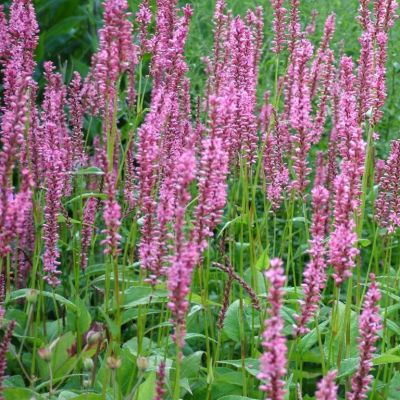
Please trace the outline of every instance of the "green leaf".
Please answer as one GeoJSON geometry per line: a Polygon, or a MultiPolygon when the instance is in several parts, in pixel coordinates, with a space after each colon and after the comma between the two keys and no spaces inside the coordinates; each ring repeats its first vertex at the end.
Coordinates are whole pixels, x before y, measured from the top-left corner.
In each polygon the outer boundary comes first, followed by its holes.
{"type": "Polygon", "coordinates": [[[358,241],[362,247],[367,247],[371,244],[371,240],[370,240],[366,238],[362,238],[358,240],[358,241]]]}
{"type": "Polygon", "coordinates": [[[269,268],[269,261],[270,261],[268,253],[268,249],[265,249],[262,253],[260,257],[258,259],[256,263],[256,267],[259,271],[263,271],[269,268]]]}
{"type": "Polygon", "coordinates": [[[389,398],[388,400],[400,400],[400,373],[398,372],[396,372],[392,378],[389,385],[389,390],[388,394],[389,398]]]}
{"type": "Polygon", "coordinates": [[[68,326],[72,332],[78,330],[81,334],[85,332],[90,328],[91,322],[91,316],[88,310],[84,301],[80,299],[77,299],[77,312],[68,314],[68,326]]]}
{"type": "Polygon", "coordinates": [[[255,400],[257,399],[242,396],[232,395],[227,395],[229,396],[224,396],[217,400],[255,400]]]}
{"type": "Polygon", "coordinates": [[[100,168],[93,166],[90,167],[78,170],[73,173],[75,175],[104,175],[104,173],[100,168]]]}
{"type": "Polygon", "coordinates": [[[74,398],[76,398],[78,395],[76,393],[69,391],[63,390],[59,395],[57,400],[68,400],[74,398]]]}
{"type": "Polygon", "coordinates": [[[39,395],[33,391],[29,389],[21,388],[4,388],[2,393],[4,397],[5,400],[30,400],[33,398],[37,400],[43,400],[43,397],[39,395]]]}
{"type": "Polygon", "coordinates": [[[245,315],[243,315],[244,322],[244,326],[241,328],[242,322],[240,316],[240,302],[241,301],[237,300],[230,305],[228,309],[224,320],[223,327],[223,332],[232,340],[236,342],[240,342],[241,338],[241,329],[245,332],[250,331],[245,315]]]}
{"type": "MultiPolygon", "coordinates": [[[[256,378],[260,371],[259,366],[259,359],[248,358],[244,360],[244,364],[246,371],[250,374],[256,378]]],[[[243,367],[242,362],[242,360],[223,360],[225,361],[220,361],[217,363],[221,364],[225,364],[233,366],[240,369],[243,367]]]]}
{"type": "Polygon", "coordinates": [[[387,364],[400,363],[400,356],[392,354],[385,353],[385,354],[378,356],[373,359],[373,364],[376,365],[387,364]]]}
{"type": "MultiPolygon", "coordinates": [[[[43,292],[38,292],[39,295],[42,295],[51,299],[55,298],[56,301],[75,311],[77,310],[77,306],[74,303],[60,295],[51,293],[50,292],[42,291],[43,292]]],[[[12,301],[24,298],[31,292],[31,289],[18,289],[20,290],[13,291],[10,295],[9,301],[12,301]]]]}
{"type": "Polygon", "coordinates": [[[138,390],[138,394],[137,398],[141,400],[153,400],[155,392],[156,382],[156,372],[151,372],[143,383],[139,386],[138,390]]]}
{"type": "Polygon", "coordinates": [[[78,397],[74,397],[74,400],[102,400],[104,399],[102,395],[93,393],[85,393],[87,394],[83,394],[76,396],[78,397]]]}
{"type": "Polygon", "coordinates": [[[343,378],[353,374],[357,369],[359,364],[359,358],[357,357],[358,358],[354,358],[344,359],[341,364],[338,375],[338,378],[343,378]]]}
{"type": "Polygon", "coordinates": [[[198,376],[201,366],[202,362],[202,358],[204,353],[203,351],[198,351],[184,358],[182,362],[182,379],[183,377],[190,378],[195,378],[198,376]]]}

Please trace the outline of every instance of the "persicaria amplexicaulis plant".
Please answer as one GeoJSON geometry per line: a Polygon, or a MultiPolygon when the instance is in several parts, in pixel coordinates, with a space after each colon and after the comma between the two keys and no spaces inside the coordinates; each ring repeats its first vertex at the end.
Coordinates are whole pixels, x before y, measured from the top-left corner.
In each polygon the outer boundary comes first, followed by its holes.
{"type": "Polygon", "coordinates": [[[398,79],[397,0],[351,0],[344,2],[281,0],[243,2],[224,0],[190,2],[173,0],[108,0],[96,2],[10,0],[0,6],[0,379],[2,398],[99,398],[129,400],[254,399],[392,399],[397,385],[396,358],[398,325],[400,193],[400,149],[397,98],[398,79]]]}

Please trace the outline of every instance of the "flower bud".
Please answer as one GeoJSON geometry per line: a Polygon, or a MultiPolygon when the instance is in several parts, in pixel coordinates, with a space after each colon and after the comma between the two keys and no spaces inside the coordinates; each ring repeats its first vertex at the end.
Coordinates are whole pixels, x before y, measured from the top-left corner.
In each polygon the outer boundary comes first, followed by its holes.
{"type": "Polygon", "coordinates": [[[38,294],[37,290],[33,289],[31,289],[26,296],[27,303],[28,302],[34,304],[36,303],[38,294]]]}
{"type": "Polygon", "coordinates": [[[47,362],[50,362],[52,358],[52,352],[50,348],[46,347],[45,348],[41,348],[38,350],[38,354],[40,358],[47,362]]]}
{"type": "Polygon", "coordinates": [[[90,346],[95,345],[97,345],[102,339],[102,334],[101,332],[93,331],[88,332],[87,341],[90,346]]]}
{"type": "Polygon", "coordinates": [[[92,386],[92,380],[90,379],[84,379],[82,383],[84,388],[88,388],[92,386]]]}
{"type": "Polygon", "coordinates": [[[148,369],[149,363],[147,358],[142,356],[139,356],[137,359],[137,364],[138,368],[141,372],[145,372],[148,369]]]}
{"type": "Polygon", "coordinates": [[[120,368],[122,361],[121,363],[121,359],[118,358],[113,356],[111,356],[107,358],[107,365],[110,369],[115,370],[119,368],[120,368]]]}
{"type": "Polygon", "coordinates": [[[87,371],[92,371],[94,367],[94,363],[92,359],[93,358],[85,358],[83,362],[84,369],[87,371]]]}

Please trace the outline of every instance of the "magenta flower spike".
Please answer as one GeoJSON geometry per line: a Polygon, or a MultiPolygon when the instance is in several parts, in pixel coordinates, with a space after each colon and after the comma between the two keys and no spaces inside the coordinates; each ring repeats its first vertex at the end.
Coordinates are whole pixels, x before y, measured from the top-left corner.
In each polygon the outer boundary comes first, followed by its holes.
{"type": "Polygon", "coordinates": [[[324,241],[325,239],[325,229],[327,221],[329,217],[329,206],[328,208],[329,193],[323,186],[317,186],[312,190],[313,208],[313,220],[311,228],[311,232],[312,238],[310,242],[310,260],[304,272],[304,278],[302,286],[304,291],[304,300],[301,301],[301,311],[300,315],[296,316],[295,335],[301,335],[309,331],[307,324],[315,315],[318,308],[321,297],[321,293],[325,286],[327,278],[326,273],[326,262],[325,257],[326,253],[324,241]]]}
{"type": "Polygon", "coordinates": [[[378,333],[382,328],[381,318],[378,305],[381,295],[375,279],[375,274],[370,275],[371,282],[363,304],[363,309],[359,321],[359,343],[360,361],[358,369],[352,379],[351,384],[352,388],[351,392],[347,394],[346,400],[359,400],[366,399],[372,379],[370,372],[373,366],[372,361],[376,348],[375,344],[379,338],[378,333]]]}
{"type": "Polygon", "coordinates": [[[272,51],[277,54],[281,53],[284,45],[286,41],[286,35],[285,31],[286,27],[286,17],[287,11],[285,7],[283,7],[284,3],[284,0],[271,0],[271,4],[273,8],[274,18],[273,22],[274,32],[274,39],[272,43],[272,51]]]}
{"type": "Polygon", "coordinates": [[[263,335],[263,344],[264,352],[260,359],[260,372],[258,377],[262,382],[260,389],[266,393],[266,398],[273,400],[283,400],[286,392],[284,388],[284,383],[283,378],[286,373],[286,366],[287,362],[286,355],[287,350],[286,339],[283,334],[284,323],[280,314],[282,309],[284,292],[283,288],[286,280],[281,260],[277,258],[270,260],[270,269],[265,273],[270,283],[270,287],[268,297],[269,308],[268,309],[268,317],[265,322],[265,329],[263,335]]]}
{"type": "Polygon", "coordinates": [[[318,389],[316,393],[316,400],[336,400],[337,398],[337,392],[338,388],[335,382],[337,373],[336,371],[330,371],[318,384],[318,389]]]}
{"type": "Polygon", "coordinates": [[[169,291],[169,301],[168,306],[172,313],[174,325],[174,339],[181,348],[183,347],[186,330],[186,323],[185,318],[189,305],[186,297],[189,292],[193,270],[199,258],[196,244],[186,239],[184,230],[186,206],[190,199],[189,187],[195,176],[195,172],[196,164],[193,150],[186,150],[177,161],[175,174],[177,178],[176,185],[177,189],[174,230],[174,252],[171,260],[171,264],[167,271],[167,287],[169,291]]]}

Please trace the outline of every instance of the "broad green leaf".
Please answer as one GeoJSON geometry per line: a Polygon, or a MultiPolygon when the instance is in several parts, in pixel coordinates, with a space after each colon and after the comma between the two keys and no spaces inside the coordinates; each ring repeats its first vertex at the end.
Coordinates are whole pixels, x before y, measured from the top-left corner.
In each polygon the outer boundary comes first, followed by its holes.
{"type": "Polygon", "coordinates": [[[241,338],[241,329],[243,329],[243,332],[249,332],[250,330],[245,315],[243,315],[243,320],[241,319],[240,314],[240,302],[241,301],[237,300],[230,305],[228,309],[224,320],[223,327],[223,332],[232,340],[236,342],[240,342],[241,338]]]}
{"type": "MultiPolygon", "coordinates": [[[[38,291],[38,295],[43,295],[43,296],[48,298],[53,299],[53,298],[58,302],[73,310],[77,310],[77,306],[72,302],[69,300],[58,294],[54,294],[49,292],[43,291],[39,292],[38,291]]],[[[10,296],[9,301],[17,300],[22,298],[26,298],[26,297],[31,291],[31,289],[18,289],[20,290],[13,291],[10,296]]]]}
{"type": "Polygon", "coordinates": [[[147,377],[145,381],[139,386],[137,398],[141,400],[153,400],[155,392],[156,382],[156,372],[151,372],[147,377]]]}
{"type": "Polygon", "coordinates": [[[202,351],[198,351],[184,358],[182,362],[182,378],[185,377],[190,379],[191,378],[195,378],[198,376],[202,363],[202,359],[204,352],[202,351]]]}
{"type": "Polygon", "coordinates": [[[400,356],[386,353],[386,354],[381,355],[374,358],[373,360],[373,364],[376,365],[387,364],[400,363],[400,356]]]}
{"type": "Polygon", "coordinates": [[[269,260],[268,249],[265,249],[262,253],[258,259],[256,263],[256,267],[259,271],[263,271],[269,268],[269,260]]]}
{"type": "Polygon", "coordinates": [[[75,393],[70,391],[62,390],[64,391],[61,391],[57,399],[58,400],[68,400],[70,399],[75,398],[79,395],[75,393]]]}
{"type": "Polygon", "coordinates": [[[344,359],[341,363],[340,368],[338,374],[338,378],[343,378],[353,374],[357,369],[359,364],[359,358],[357,357],[358,358],[354,358],[344,359]]]}
{"type": "Polygon", "coordinates": [[[30,400],[33,398],[36,400],[43,400],[44,398],[30,389],[20,388],[4,388],[2,393],[5,400],[30,400]]]}
{"type": "Polygon", "coordinates": [[[74,172],[74,175],[104,175],[104,172],[99,168],[94,166],[90,166],[92,167],[85,168],[74,172]]]}
{"type": "MultiPolygon", "coordinates": [[[[259,366],[259,360],[257,359],[248,358],[244,360],[244,366],[247,372],[253,376],[256,378],[260,371],[259,366]]],[[[242,360],[222,360],[217,363],[222,364],[231,365],[235,367],[240,369],[243,367],[242,360]]]]}
{"type": "Polygon", "coordinates": [[[390,382],[389,387],[388,400],[400,400],[400,373],[396,371],[390,382]]]}
{"type": "Polygon", "coordinates": [[[78,397],[74,397],[74,400],[104,400],[103,396],[101,394],[89,393],[85,393],[87,394],[83,394],[76,396],[78,397]]]}

